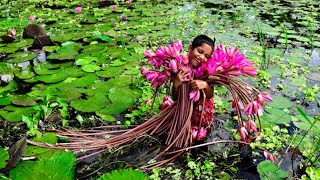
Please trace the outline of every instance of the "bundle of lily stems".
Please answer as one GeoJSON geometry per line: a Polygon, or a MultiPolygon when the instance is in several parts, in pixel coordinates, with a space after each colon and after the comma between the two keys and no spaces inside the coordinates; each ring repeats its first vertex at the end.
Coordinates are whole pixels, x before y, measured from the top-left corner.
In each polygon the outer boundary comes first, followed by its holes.
{"type": "MultiPolygon", "coordinates": [[[[256,77],[256,70],[251,61],[247,60],[245,56],[234,47],[228,48],[223,45],[219,45],[214,51],[212,56],[207,62],[194,69],[188,66],[189,60],[188,55],[181,55],[182,49],[182,45],[179,41],[164,47],[160,47],[154,52],[146,50],[144,54],[154,69],[141,68],[141,72],[144,78],[151,83],[152,87],[156,89],[169,82],[174,75],[180,71],[188,71],[190,76],[186,79],[201,79],[205,81],[210,85],[220,85],[227,88],[232,96],[232,106],[237,111],[238,129],[243,143],[249,143],[256,138],[261,130],[260,116],[263,112],[262,107],[265,101],[272,101],[270,94],[261,92],[238,78],[237,75],[256,77]],[[256,128],[254,120],[259,121],[260,128],[256,128]]],[[[70,149],[77,153],[82,154],[85,150],[87,154],[78,158],[80,160],[103,152],[114,148],[118,148],[137,139],[146,135],[166,137],[162,150],[154,157],[155,163],[147,164],[140,168],[150,169],[161,166],[173,161],[188,149],[192,148],[199,132],[195,132],[195,128],[192,127],[191,120],[194,102],[206,97],[204,95],[200,96],[203,92],[192,90],[187,83],[183,83],[179,88],[178,96],[175,102],[162,106],[162,111],[143,123],[130,129],[114,129],[120,126],[111,126],[97,127],[92,130],[86,130],[78,131],[67,129],[61,129],[57,136],[67,138],[68,142],[52,145],[30,141],[28,142],[38,146],[61,149],[70,149]]],[[[198,128],[200,130],[203,123],[201,121],[198,128]]]]}

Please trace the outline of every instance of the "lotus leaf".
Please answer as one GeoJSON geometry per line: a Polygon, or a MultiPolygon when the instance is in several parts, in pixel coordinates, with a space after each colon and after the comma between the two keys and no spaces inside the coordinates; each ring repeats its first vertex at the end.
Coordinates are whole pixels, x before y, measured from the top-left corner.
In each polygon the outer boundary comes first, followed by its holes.
{"type": "Polygon", "coordinates": [[[94,57],[90,57],[88,56],[86,57],[85,57],[77,59],[76,58],[76,62],[75,60],[76,65],[84,66],[82,65],[88,65],[92,62],[97,61],[98,58],[94,57]]]}
{"type": "Polygon", "coordinates": [[[292,105],[291,101],[289,99],[282,96],[273,96],[272,99],[273,97],[273,102],[268,103],[267,105],[274,108],[279,108],[283,109],[286,108],[290,108],[292,105]]]}
{"type": "Polygon", "coordinates": [[[76,157],[73,153],[69,152],[65,152],[50,158],[44,159],[40,161],[24,161],[20,162],[17,166],[9,172],[9,177],[13,179],[19,179],[23,180],[34,179],[42,179],[44,176],[48,179],[63,179],[67,180],[70,179],[70,180],[74,179],[74,169],[76,162],[76,157]]]}
{"type": "Polygon", "coordinates": [[[10,57],[15,57],[12,59],[10,59],[6,62],[14,63],[18,63],[27,61],[32,60],[37,57],[37,54],[32,52],[18,52],[20,53],[16,53],[9,56],[10,57]]]}
{"type": "Polygon", "coordinates": [[[10,122],[18,122],[22,120],[22,115],[28,116],[35,112],[35,110],[31,107],[23,107],[25,108],[19,107],[7,106],[6,105],[5,110],[0,110],[0,115],[6,120],[10,122]]]}
{"type": "Polygon", "coordinates": [[[82,70],[86,72],[92,72],[99,71],[100,70],[100,66],[99,66],[95,64],[90,64],[82,66],[82,70]]]}
{"type": "Polygon", "coordinates": [[[5,168],[7,164],[7,160],[8,161],[10,157],[8,152],[6,152],[8,151],[2,148],[0,148],[0,169],[5,168]]]}

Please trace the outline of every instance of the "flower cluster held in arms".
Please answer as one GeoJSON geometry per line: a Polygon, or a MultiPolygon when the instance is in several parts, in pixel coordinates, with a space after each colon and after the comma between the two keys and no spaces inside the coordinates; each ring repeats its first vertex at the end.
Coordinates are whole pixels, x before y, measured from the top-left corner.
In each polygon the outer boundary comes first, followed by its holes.
{"type": "MultiPolygon", "coordinates": [[[[144,52],[145,57],[147,58],[149,63],[153,66],[154,70],[151,70],[147,68],[142,68],[141,72],[144,78],[151,83],[152,87],[156,89],[167,82],[180,71],[188,72],[189,76],[184,78],[191,80],[192,78],[206,80],[210,84],[218,84],[227,87],[233,97],[231,106],[237,110],[239,127],[238,131],[242,140],[246,142],[250,142],[259,139],[258,130],[255,123],[252,119],[255,117],[259,119],[263,112],[262,108],[266,101],[272,101],[272,97],[268,93],[261,92],[244,82],[234,77],[237,76],[248,76],[255,77],[257,74],[256,69],[251,61],[247,60],[244,54],[234,47],[229,48],[221,44],[217,46],[212,55],[207,62],[203,62],[198,68],[190,68],[188,55],[183,55],[182,52],[183,47],[181,42],[175,42],[165,47],[161,46],[153,52],[148,50],[144,52]],[[243,120],[241,112],[243,112],[248,116],[246,124],[243,120]]],[[[194,90],[190,92],[189,96],[192,101],[198,101],[200,97],[200,91],[194,90]]],[[[171,100],[168,101],[168,97],[165,97],[161,109],[171,104],[171,100]]],[[[194,136],[198,131],[199,127],[193,127],[194,136]]],[[[200,128],[199,134],[205,131],[205,129],[200,128]]],[[[261,130],[261,122],[260,125],[261,130]]]]}

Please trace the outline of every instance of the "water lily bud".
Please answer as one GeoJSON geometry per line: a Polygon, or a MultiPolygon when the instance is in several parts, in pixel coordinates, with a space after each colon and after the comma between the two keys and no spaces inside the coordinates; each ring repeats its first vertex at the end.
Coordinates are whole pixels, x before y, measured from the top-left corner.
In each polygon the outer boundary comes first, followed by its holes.
{"type": "Polygon", "coordinates": [[[83,12],[82,11],[82,7],[76,7],[75,10],[79,13],[83,12]]]}
{"type": "Polygon", "coordinates": [[[35,17],[34,16],[30,16],[29,19],[33,24],[35,20],[35,17]]]}
{"type": "Polygon", "coordinates": [[[151,103],[152,101],[150,98],[146,100],[145,103],[147,105],[151,103]]]}
{"type": "Polygon", "coordinates": [[[16,30],[14,29],[10,29],[12,30],[9,30],[10,35],[12,36],[16,36],[16,30]]]}

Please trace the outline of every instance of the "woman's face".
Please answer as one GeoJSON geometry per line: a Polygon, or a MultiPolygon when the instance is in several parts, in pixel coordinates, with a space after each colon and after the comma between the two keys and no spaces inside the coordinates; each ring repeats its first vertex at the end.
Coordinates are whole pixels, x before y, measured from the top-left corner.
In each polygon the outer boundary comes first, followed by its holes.
{"type": "Polygon", "coordinates": [[[189,61],[193,67],[197,67],[201,65],[203,62],[207,62],[211,55],[213,50],[212,51],[212,47],[206,43],[202,43],[201,46],[196,47],[192,49],[192,47],[190,44],[189,49],[189,61]]]}

